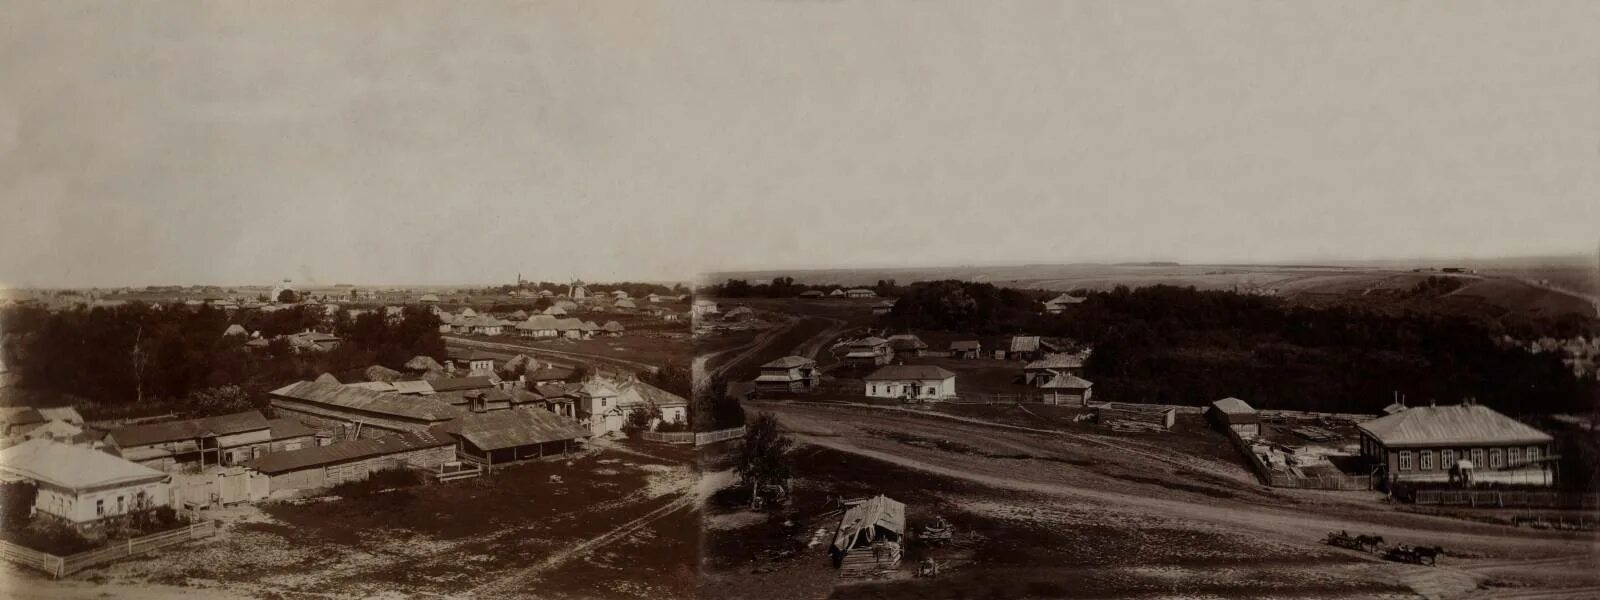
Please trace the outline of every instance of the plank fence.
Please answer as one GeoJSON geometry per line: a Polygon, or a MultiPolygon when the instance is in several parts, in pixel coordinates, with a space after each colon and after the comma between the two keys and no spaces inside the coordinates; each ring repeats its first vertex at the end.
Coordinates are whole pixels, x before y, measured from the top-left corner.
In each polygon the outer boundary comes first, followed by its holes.
{"type": "Polygon", "coordinates": [[[745,433],[745,427],[740,427],[708,432],[656,432],[646,431],[640,433],[641,439],[652,442],[674,444],[690,444],[699,446],[742,437],[745,433]]]}
{"type": "Polygon", "coordinates": [[[181,528],[155,534],[114,542],[102,548],[74,554],[63,557],[30,549],[17,544],[0,540],[0,557],[28,567],[34,568],[59,578],[102,564],[147,553],[159,549],[214,535],[217,529],[216,521],[208,520],[181,528]]]}
{"type": "Polygon", "coordinates": [[[1600,495],[1589,493],[1566,493],[1551,491],[1501,490],[1417,490],[1410,495],[1414,504],[1425,505],[1513,508],[1580,508],[1590,510],[1600,509],[1600,495]]]}

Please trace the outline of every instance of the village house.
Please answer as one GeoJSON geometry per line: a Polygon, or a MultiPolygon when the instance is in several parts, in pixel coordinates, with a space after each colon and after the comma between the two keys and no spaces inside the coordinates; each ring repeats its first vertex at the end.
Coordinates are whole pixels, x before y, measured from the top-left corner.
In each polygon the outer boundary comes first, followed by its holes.
{"type": "Polygon", "coordinates": [[[330,487],[343,483],[365,480],[375,471],[408,467],[435,471],[444,464],[455,460],[455,442],[447,436],[426,431],[384,435],[377,438],[348,440],[329,445],[269,454],[244,464],[247,469],[268,476],[268,489],[272,494],[330,487]]]}
{"type": "Polygon", "coordinates": [[[486,336],[500,336],[507,325],[506,321],[487,315],[481,315],[468,318],[464,322],[457,324],[455,328],[458,332],[486,336]]]}
{"type": "Polygon", "coordinates": [[[1359,424],[1362,457],[1381,468],[1391,482],[1440,482],[1493,483],[1551,486],[1555,483],[1551,459],[1554,440],[1552,436],[1484,406],[1466,403],[1452,406],[1418,406],[1359,424]]]}
{"type": "Polygon", "coordinates": [[[317,430],[331,432],[349,432],[343,437],[374,438],[396,433],[425,430],[463,414],[460,409],[429,396],[418,396],[376,392],[345,386],[305,381],[284,386],[269,393],[271,406],[280,415],[294,418],[317,430]]]}
{"type": "Polygon", "coordinates": [[[456,454],[459,458],[489,466],[558,455],[565,455],[589,435],[588,431],[575,420],[542,410],[511,410],[468,414],[433,429],[436,434],[448,436],[456,442],[456,454]]]}
{"type": "Polygon", "coordinates": [[[1093,383],[1078,376],[1063,372],[1050,371],[1035,378],[1034,385],[1041,390],[1041,401],[1048,404],[1059,405],[1074,405],[1087,407],[1092,395],[1092,389],[1093,383]]]}
{"type": "Polygon", "coordinates": [[[337,348],[341,341],[340,337],[330,334],[312,331],[305,331],[300,333],[285,336],[291,348],[297,351],[305,351],[326,352],[337,348]]]}
{"type": "Polygon", "coordinates": [[[1023,367],[1023,384],[1038,386],[1043,378],[1047,378],[1052,375],[1063,375],[1082,376],[1085,362],[1079,357],[1071,354],[1052,354],[1028,363],[1023,367]]]}
{"type": "Polygon", "coordinates": [[[872,309],[872,313],[877,316],[886,315],[893,311],[896,303],[892,300],[884,300],[873,305],[872,309]]]}
{"type": "Polygon", "coordinates": [[[898,334],[889,336],[887,339],[896,356],[902,356],[921,357],[925,355],[928,348],[927,344],[917,336],[913,334],[898,334]]]}
{"type": "Polygon", "coordinates": [[[1063,293],[1052,299],[1044,302],[1044,309],[1047,314],[1060,314],[1065,311],[1067,307],[1085,302],[1085,298],[1072,296],[1063,293]]]}
{"type": "Polygon", "coordinates": [[[629,376],[617,383],[618,401],[624,413],[654,407],[660,414],[660,422],[675,423],[686,423],[688,403],[686,399],[629,376]]]}
{"type": "Polygon", "coordinates": [[[997,352],[996,358],[1008,358],[1012,360],[1023,360],[1030,361],[1037,360],[1051,354],[1057,353],[1061,350],[1050,342],[1038,336],[1012,336],[1007,353],[1001,354],[997,352]]]}
{"type": "Polygon", "coordinates": [[[1239,398],[1229,397],[1212,403],[1206,414],[1207,418],[1219,427],[1229,429],[1242,438],[1252,438],[1260,435],[1260,423],[1258,414],[1249,404],[1239,398]]]}
{"type": "Polygon", "coordinates": [[[961,340],[951,342],[948,349],[951,358],[966,359],[977,359],[982,357],[982,345],[980,341],[976,340],[961,340]]]}
{"type": "Polygon", "coordinates": [[[843,363],[853,367],[886,365],[894,358],[894,351],[887,340],[872,335],[864,338],[848,342],[845,347],[846,352],[843,358],[843,363]]]}
{"type": "Polygon", "coordinates": [[[854,299],[869,298],[876,297],[877,294],[872,290],[861,288],[852,289],[845,292],[845,297],[854,299]]]}
{"type": "Polygon", "coordinates": [[[618,337],[622,335],[624,331],[624,327],[618,322],[613,320],[607,322],[601,327],[601,331],[611,337],[618,337]]]}
{"type": "Polygon", "coordinates": [[[956,374],[941,367],[930,365],[889,365],[881,368],[866,377],[864,383],[864,394],[869,397],[936,400],[956,397],[956,374]]]}
{"type": "Polygon", "coordinates": [[[581,392],[583,385],[576,383],[546,383],[533,386],[532,392],[540,397],[543,408],[555,414],[575,419],[579,419],[578,403],[583,399],[581,392]]]}
{"type": "Polygon", "coordinates": [[[820,373],[816,370],[816,361],[800,356],[786,356],[759,366],[760,373],[754,382],[757,391],[765,393],[801,393],[813,391],[820,382],[820,373]]]}
{"type": "Polygon", "coordinates": [[[619,406],[618,392],[614,386],[598,379],[592,379],[584,383],[576,393],[580,402],[578,406],[581,422],[587,425],[590,435],[596,437],[621,430],[624,423],[624,415],[619,406]]]}
{"type": "Polygon", "coordinates": [[[545,314],[535,315],[524,321],[517,324],[514,328],[521,337],[552,338],[559,335],[559,320],[548,313],[548,308],[545,314]]]}
{"type": "Polygon", "coordinates": [[[475,349],[463,349],[449,348],[447,352],[447,360],[449,364],[457,369],[473,373],[493,373],[495,369],[494,362],[494,356],[483,351],[475,349]]]}
{"type": "Polygon", "coordinates": [[[691,315],[694,317],[703,317],[708,315],[717,314],[719,310],[717,303],[713,301],[704,299],[696,299],[691,306],[691,315]]]}
{"type": "Polygon", "coordinates": [[[563,317],[568,314],[568,310],[561,306],[553,304],[542,311],[543,315],[555,317],[563,317]]]}
{"type": "Polygon", "coordinates": [[[7,444],[13,444],[35,439],[51,439],[62,443],[96,445],[94,439],[84,431],[84,421],[80,414],[71,406],[37,408],[20,406],[18,407],[0,407],[0,438],[7,444]]]}
{"type": "Polygon", "coordinates": [[[34,483],[36,490],[33,507],[36,512],[54,517],[74,526],[87,526],[106,518],[124,515],[131,511],[165,506],[169,503],[171,475],[94,449],[64,444],[46,439],[35,439],[0,451],[0,482],[28,481],[34,483]]]}
{"type": "Polygon", "coordinates": [[[798,296],[804,299],[819,299],[824,296],[823,292],[816,290],[809,290],[800,293],[798,296]]]}
{"type": "Polygon", "coordinates": [[[123,458],[154,468],[169,471],[186,468],[201,468],[211,465],[233,465],[270,452],[274,441],[272,425],[259,411],[251,410],[238,413],[204,418],[127,426],[109,431],[104,440],[106,446],[123,458]]]}
{"type": "Polygon", "coordinates": [[[842,289],[836,288],[827,294],[831,298],[845,298],[848,294],[842,289]]]}
{"type": "Polygon", "coordinates": [[[631,312],[638,308],[636,303],[632,300],[627,298],[621,298],[613,303],[612,308],[613,309],[619,312],[631,312]]]}

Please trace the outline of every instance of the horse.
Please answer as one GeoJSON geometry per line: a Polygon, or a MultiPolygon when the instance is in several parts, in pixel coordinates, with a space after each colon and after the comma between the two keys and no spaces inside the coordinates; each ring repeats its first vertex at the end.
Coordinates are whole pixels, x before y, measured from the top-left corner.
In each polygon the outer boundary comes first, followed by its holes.
{"type": "Polygon", "coordinates": [[[1435,566],[1437,556],[1445,554],[1444,548],[1438,546],[1430,547],[1420,546],[1413,549],[1419,564],[1426,564],[1431,566],[1435,566]]]}
{"type": "Polygon", "coordinates": [[[1358,535],[1355,539],[1357,544],[1362,550],[1370,552],[1375,551],[1384,545],[1385,541],[1381,535],[1358,535]]]}

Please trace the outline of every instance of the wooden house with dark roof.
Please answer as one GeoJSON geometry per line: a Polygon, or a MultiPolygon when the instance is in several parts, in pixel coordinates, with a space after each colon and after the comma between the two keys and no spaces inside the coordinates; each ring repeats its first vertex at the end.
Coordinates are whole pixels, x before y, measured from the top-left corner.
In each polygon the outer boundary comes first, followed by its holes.
{"type": "Polygon", "coordinates": [[[353,387],[302,381],[269,392],[271,406],[279,415],[292,417],[315,429],[327,432],[349,432],[346,436],[375,438],[395,433],[424,430],[459,416],[463,411],[432,396],[415,396],[371,391],[353,387]]]}
{"type": "Polygon", "coordinates": [[[1553,436],[1484,406],[1473,404],[1447,406],[1415,406],[1398,413],[1359,423],[1362,456],[1381,471],[1391,482],[1490,482],[1527,485],[1550,486],[1556,482],[1553,461],[1554,440],[1553,436]]]}
{"type": "Polygon", "coordinates": [[[328,445],[274,453],[247,462],[242,466],[269,477],[268,488],[271,493],[323,488],[366,479],[374,472],[387,469],[408,468],[435,470],[455,459],[455,443],[451,437],[429,431],[418,431],[343,441],[328,445]]]}
{"type": "Polygon", "coordinates": [[[103,440],[106,446],[123,458],[154,468],[171,471],[181,468],[236,464],[270,452],[274,441],[272,425],[259,411],[252,410],[243,412],[204,418],[126,426],[109,431],[103,440]]]}

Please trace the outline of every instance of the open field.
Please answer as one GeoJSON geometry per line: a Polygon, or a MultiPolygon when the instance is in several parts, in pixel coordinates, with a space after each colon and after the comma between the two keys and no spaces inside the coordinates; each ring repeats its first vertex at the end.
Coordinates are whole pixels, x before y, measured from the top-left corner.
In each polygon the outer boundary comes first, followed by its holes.
{"type": "MultiPolygon", "coordinates": [[[[225,588],[241,595],[264,598],[413,597],[676,598],[694,596],[699,516],[690,500],[694,478],[691,454],[680,449],[652,446],[607,445],[602,449],[568,460],[532,462],[496,470],[491,477],[418,487],[370,496],[301,504],[280,503],[231,510],[219,515],[230,523],[219,538],[84,572],[61,585],[68,590],[90,581],[104,593],[152,583],[204,593],[225,588]],[[551,483],[550,475],[561,475],[562,483],[551,483]]],[[[31,585],[47,587],[57,584],[32,575],[31,585]]]]}
{"type": "Polygon", "coordinates": [[[1535,317],[1575,314],[1591,317],[1600,316],[1600,277],[1596,277],[1591,257],[1586,263],[1565,259],[1551,263],[1485,262],[1479,274],[1450,274],[1437,271],[1412,271],[1420,267],[1462,266],[1470,268],[1477,263],[1443,264],[1435,262],[1389,263],[1349,266],[1303,265],[1270,265],[1088,264],[910,268],[900,269],[846,269],[718,274],[710,279],[792,277],[802,283],[835,283],[843,285],[869,285],[881,279],[893,279],[902,284],[925,280],[954,279],[985,282],[1002,286],[1055,291],[1107,290],[1119,285],[1134,286],[1170,285],[1208,290],[1276,291],[1276,295],[1292,301],[1313,303],[1381,301],[1402,292],[1430,276],[1458,277],[1469,281],[1448,300],[1453,309],[1535,317]]]}
{"type": "Polygon", "coordinates": [[[755,403],[752,408],[774,413],[805,445],[796,461],[802,473],[793,502],[780,514],[765,519],[713,494],[708,501],[705,569],[708,592],[719,597],[773,598],[830,597],[1161,597],[1175,594],[1291,598],[1318,597],[1492,597],[1553,587],[1566,588],[1578,597],[1600,582],[1593,571],[1595,535],[1520,529],[1395,511],[1376,493],[1279,491],[1255,485],[1237,463],[1229,464],[1219,449],[1214,460],[1199,457],[1189,445],[1072,432],[1049,434],[894,411],[798,403],[755,403]],[[909,579],[836,585],[823,548],[803,549],[787,561],[761,557],[762,551],[807,539],[816,528],[831,527],[828,498],[880,492],[907,502],[911,530],[937,513],[955,523],[961,542],[933,551],[914,546],[903,565],[907,569],[924,555],[951,562],[952,569],[936,580],[909,579]],[[1383,534],[1390,542],[1443,545],[1449,554],[1436,569],[1389,563],[1364,554],[1333,549],[1319,542],[1327,530],[1383,534]]]}

